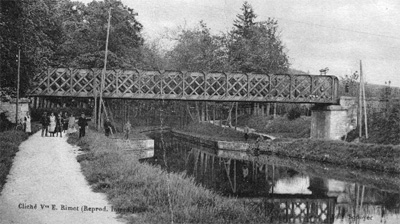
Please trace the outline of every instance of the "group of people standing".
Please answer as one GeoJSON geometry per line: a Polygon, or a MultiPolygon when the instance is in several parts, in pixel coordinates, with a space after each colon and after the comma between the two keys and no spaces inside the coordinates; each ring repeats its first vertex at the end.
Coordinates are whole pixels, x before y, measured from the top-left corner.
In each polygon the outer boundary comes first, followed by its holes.
{"type": "MultiPolygon", "coordinates": [[[[63,116],[61,112],[58,115],[51,112],[49,117],[46,112],[44,112],[42,116],[40,121],[42,126],[42,130],[41,135],[42,137],[50,135],[50,137],[58,137],[59,133],[61,138],[62,137],[62,133],[72,133],[76,131],[75,125],[76,121],[75,118],[72,113],[68,116],[67,112],[65,112],[63,116]]],[[[85,134],[85,130],[87,126],[87,122],[85,117],[82,113],[81,117],[78,122],[78,126],[80,127],[80,137],[83,137],[85,134]],[[83,126],[83,131],[81,127],[81,126],[83,126]]]]}

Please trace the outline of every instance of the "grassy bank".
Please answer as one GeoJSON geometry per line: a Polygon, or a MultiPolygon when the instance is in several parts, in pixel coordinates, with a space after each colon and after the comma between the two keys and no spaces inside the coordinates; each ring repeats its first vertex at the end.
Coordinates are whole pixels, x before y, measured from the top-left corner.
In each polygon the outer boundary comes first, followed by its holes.
{"type": "Polygon", "coordinates": [[[277,116],[275,119],[271,116],[262,116],[246,115],[238,118],[238,126],[242,127],[247,126],[256,130],[257,132],[269,134],[275,137],[283,138],[281,137],[290,138],[306,138],[310,137],[311,117],[303,116],[299,118],[293,120],[289,120],[286,116],[277,116]]]}
{"type": "Polygon", "coordinates": [[[269,151],[279,155],[323,162],[354,167],[359,168],[376,170],[380,171],[400,173],[400,146],[357,143],[350,143],[341,141],[310,139],[298,139],[288,140],[282,139],[269,142],[264,142],[261,146],[263,151],[269,151]]]}
{"type": "MultiPolygon", "coordinates": [[[[10,130],[6,131],[0,132],[0,193],[3,187],[6,182],[7,175],[8,175],[12,165],[15,156],[19,149],[19,145],[29,137],[29,135],[21,131],[10,130]]],[[[40,125],[34,122],[31,124],[32,134],[36,133],[40,129],[40,125]]]]}
{"type": "Polygon", "coordinates": [[[91,130],[85,138],[78,140],[76,134],[69,137],[68,142],[86,149],[87,153],[78,157],[84,175],[95,191],[105,192],[111,204],[120,210],[119,213],[123,215],[132,223],[171,223],[171,219],[176,223],[267,223],[266,217],[257,216],[253,210],[244,206],[235,199],[231,198],[224,198],[196,184],[192,178],[188,178],[182,173],[166,173],[160,167],[139,163],[135,155],[118,149],[112,139],[106,138],[100,133],[91,130]]]}
{"type": "Polygon", "coordinates": [[[11,168],[13,161],[14,158],[19,149],[19,145],[29,137],[29,135],[23,132],[19,131],[7,131],[3,132],[0,132],[0,191],[1,193],[3,187],[6,182],[6,178],[11,168]]]}

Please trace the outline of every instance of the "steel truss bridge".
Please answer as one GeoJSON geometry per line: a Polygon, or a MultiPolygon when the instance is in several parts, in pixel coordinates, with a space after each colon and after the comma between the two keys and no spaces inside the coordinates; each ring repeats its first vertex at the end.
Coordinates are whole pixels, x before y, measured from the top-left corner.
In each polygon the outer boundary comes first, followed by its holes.
{"type": "MultiPolygon", "coordinates": [[[[337,104],[339,83],[337,77],[325,75],[318,76],[310,75],[268,74],[236,73],[214,73],[175,71],[169,71],[127,70],[118,69],[106,71],[103,98],[153,99],[206,101],[273,102],[302,103],[337,104]]],[[[100,89],[102,69],[51,68],[50,68],[35,75],[33,88],[28,92],[29,96],[45,97],[49,96],[66,97],[95,97],[95,91],[100,89]]]]}

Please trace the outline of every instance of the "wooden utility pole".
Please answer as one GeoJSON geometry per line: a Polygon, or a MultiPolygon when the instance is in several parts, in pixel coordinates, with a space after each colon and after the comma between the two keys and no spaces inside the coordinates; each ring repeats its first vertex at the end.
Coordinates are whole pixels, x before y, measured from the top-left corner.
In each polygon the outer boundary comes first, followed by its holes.
{"type": "Polygon", "coordinates": [[[362,119],[363,121],[362,112],[362,98],[363,78],[362,69],[361,60],[360,62],[360,73],[359,90],[359,95],[358,99],[359,111],[358,121],[359,131],[359,136],[361,139],[362,135],[362,119]]]}
{"type": "Polygon", "coordinates": [[[19,99],[20,83],[20,47],[18,50],[18,60],[17,77],[17,89],[16,106],[16,115],[15,120],[16,118],[16,124],[18,124],[19,120],[19,115],[18,117],[19,110],[18,112],[19,106],[19,99]]]}
{"type": "Polygon", "coordinates": [[[365,135],[366,139],[368,139],[368,130],[367,113],[367,107],[365,93],[365,77],[362,70],[362,61],[360,61],[360,72],[362,79],[362,95],[363,99],[364,115],[364,119],[365,135]]]}
{"type": "Polygon", "coordinates": [[[99,102],[98,117],[97,115],[98,123],[97,127],[99,131],[101,127],[101,118],[102,108],[104,108],[103,97],[104,86],[106,69],[107,63],[108,47],[109,37],[110,27],[111,13],[111,9],[113,8],[110,8],[109,11],[108,23],[107,30],[106,45],[105,50],[104,67],[102,73],[100,89],[99,102]]]}

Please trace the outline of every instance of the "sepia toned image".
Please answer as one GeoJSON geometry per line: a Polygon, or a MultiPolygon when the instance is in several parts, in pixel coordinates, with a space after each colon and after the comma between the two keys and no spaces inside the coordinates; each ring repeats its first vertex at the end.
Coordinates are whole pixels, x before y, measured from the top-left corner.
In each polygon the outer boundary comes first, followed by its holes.
{"type": "Polygon", "coordinates": [[[397,73],[400,57],[399,19],[400,3],[394,0],[319,1],[315,0],[206,0],[202,1],[184,0],[0,0],[0,224],[151,224],[176,223],[227,224],[258,223],[400,224],[400,77],[397,73]]]}

